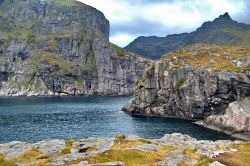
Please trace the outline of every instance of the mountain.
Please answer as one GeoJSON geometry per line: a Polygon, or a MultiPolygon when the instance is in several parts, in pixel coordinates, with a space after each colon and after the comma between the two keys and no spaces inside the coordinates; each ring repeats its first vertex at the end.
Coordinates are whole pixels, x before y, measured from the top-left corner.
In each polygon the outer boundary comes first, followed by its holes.
{"type": "Polygon", "coordinates": [[[0,95],[3,96],[15,95],[13,96],[40,95],[128,95],[134,92],[134,83],[138,78],[142,76],[144,70],[150,63],[150,61],[135,54],[122,49],[109,42],[109,22],[101,12],[90,6],[74,0],[1,0],[0,7],[0,95]]]}
{"type": "Polygon", "coordinates": [[[235,130],[239,132],[246,132],[250,133],[249,112],[249,101],[235,103],[228,109],[228,113],[223,117],[221,116],[232,102],[240,100],[250,96],[250,46],[222,46],[214,45],[196,44],[165,55],[158,61],[152,64],[145,72],[142,78],[138,80],[134,97],[123,109],[125,111],[134,115],[144,115],[169,117],[173,117],[196,120],[198,119],[203,120],[210,116],[216,115],[207,122],[214,122],[223,123],[225,129],[231,128],[231,132],[235,130]],[[210,120],[217,119],[216,121],[210,120]]]}
{"type": "Polygon", "coordinates": [[[146,37],[139,37],[129,44],[125,49],[145,56],[152,59],[159,59],[163,55],[167,53],[188,45],[201,43],[206,44],[232,45],[249,45],[250,41],[250,25],[245,24],[232,20],[228,13],[224,13],[226,14],[220,16],[213,21],[206,22],[199,28],[195,32],[188,33],[169,35],[165,37],[158,37],[154,36],[146,37]]]}

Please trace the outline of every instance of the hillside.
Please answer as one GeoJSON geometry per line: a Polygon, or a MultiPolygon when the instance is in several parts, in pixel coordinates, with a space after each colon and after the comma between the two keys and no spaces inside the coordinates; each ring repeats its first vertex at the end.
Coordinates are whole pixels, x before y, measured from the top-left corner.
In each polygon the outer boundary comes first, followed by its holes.
{"type": "Polygon", "coordinates": [[[228,13],[224,13],[226,14],[220,16],[211,22],[210,21],[206,22],[194,32],[188,33],[169,35],[165,37],[158,37],[154,36],[146,37],[139,37],[132,42],[124,48],[127,50],[132,51],[136,53],[144,55],[149,58],[155,59],[159,59],[163,55],[171,51],[177,50],[177,49],[188,45],[201,43],[206,44],[210,44],[229,45],[227,46],[234,45],[249,45],[250,41],[250,25],[245,24],[232,20],[228,13]]]}
{"type": "Polygon", "coordinates": [[[109,42],[109,22],[102,13],[94,8],[74,0],[11,0],[2,0],[0,6],[0,96],[50,95],[118,95],[128,95],[134,92],[134,83],[143,73],[144,68],[150,64],[150,61],[115,46],[109,42]]]}

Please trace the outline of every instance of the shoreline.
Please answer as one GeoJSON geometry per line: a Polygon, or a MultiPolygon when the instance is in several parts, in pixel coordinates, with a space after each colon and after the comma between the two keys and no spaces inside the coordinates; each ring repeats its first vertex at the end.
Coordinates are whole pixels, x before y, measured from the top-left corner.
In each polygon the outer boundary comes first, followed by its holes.
{"type": "Polygon", "coordinates": [[[136,114],[132,114],[128,112],[124,112],[132,116],[139,117],[158,117],[162,118],[177,119],[184,120],[186,121],[194,124],[205,128],[213,131],[217,131],[217,132],[225,134],[233,138],[238,139],[244,141],[250,141],[250,133],[246,134],[242,133],[234,133],[230,131],[221,129],[222,128],[217,127],[213,125],[210,125],[204,124],[202,120],[194,119],[188,119],[182,118],[171,116],[162,116],[152,115],[136,114]]]}
{"type": "Polygon", "coordinates": [[[75,95],[68,94],[64,95],[0,95],[0,98],[23,98],[38,97],[133,97],[133,95],[121,95],[115,94],[117,95],[113,94],[115,95],[95,95],[97,94],[91,95],[75,95]]]}
{"type": "Polygon", "coordinates": [[[238,139],[244,141],[250,141],[250,132],[248,135],[243,133],[234,133],[228,130],[224,130],[218,127],[217,126],[204,124],[204,122],[200,120],[201,121],[197,121],[193,122],[195,124],[211,130],[217,131],[218,132],[223,133],[236,139],[238,139]]]}

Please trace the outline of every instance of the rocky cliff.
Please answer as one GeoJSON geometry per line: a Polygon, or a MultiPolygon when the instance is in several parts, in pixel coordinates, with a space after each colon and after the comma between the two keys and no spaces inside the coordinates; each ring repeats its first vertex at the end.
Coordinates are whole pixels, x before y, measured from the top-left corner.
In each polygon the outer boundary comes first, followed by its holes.
{"type": "Polygon", "coordinates": [[[0,96],[17,95],[52,95],[57,94],[80,95],[128,95],[133,93],[135,80],[142,76],[144,68],[150,64],[150,61],[135,54],[123,50],[109,42],[109,22],[102,13],[94,8],[74,0],[2,0],[0,4],[0,96]]]}
{"type": "Polygon", "coordinates": [[[206,22],[194,32],[188,33],[169,35],[165,37],[158,37],[154,36],[146,37],[139,37],[132,42],[124,48],[126,49],[153,59],[159,59],[163,55],[167,53],[178,49],[184,46],[201,43],[208,44],[232,45],[249,45],[250,39],[249,41],[250,31],[250,25],[249,25],[232,20],[228,13],[224,13],[226,14],[220,16],[214,20],[206,22]]]}
{"type": "Polygon", "coordinates": [[[203,119],[211,115],[222,114],[231,102],[243,99],[247,96],[250,96],[250,47],[231,47],[211,45],[202,45],[200,44],[187,47],[178,51],[167,54],[160,60],[151,65],[151,67],[146,70],[143,77],[137,83],[134,99],[123,108],[123,110],[129,113],[137,115],[137,114],[161,116],[170,116],[187,119],[203,119]]]}

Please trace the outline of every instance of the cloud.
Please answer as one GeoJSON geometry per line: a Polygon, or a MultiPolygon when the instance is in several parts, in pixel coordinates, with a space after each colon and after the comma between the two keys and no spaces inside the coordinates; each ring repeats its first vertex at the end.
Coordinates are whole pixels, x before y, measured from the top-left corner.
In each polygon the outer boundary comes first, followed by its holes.
{"type": "Polygon", "coordinates": [[[246,0],[181,0],[183,1],[177,0],[122,0],[79,0],[94,7],[103,12],[106,17],[110,21],[111,31],[110,41],[122,47],[125,46],[139,36],[149,36],[153,35],[160,36],[164,36],[175,33],[191,32],[200,26],[203,22],[211,20],[226,12],[229,12],[233,19],[241,22],[250,23],[250,1],[246,0]]]}

